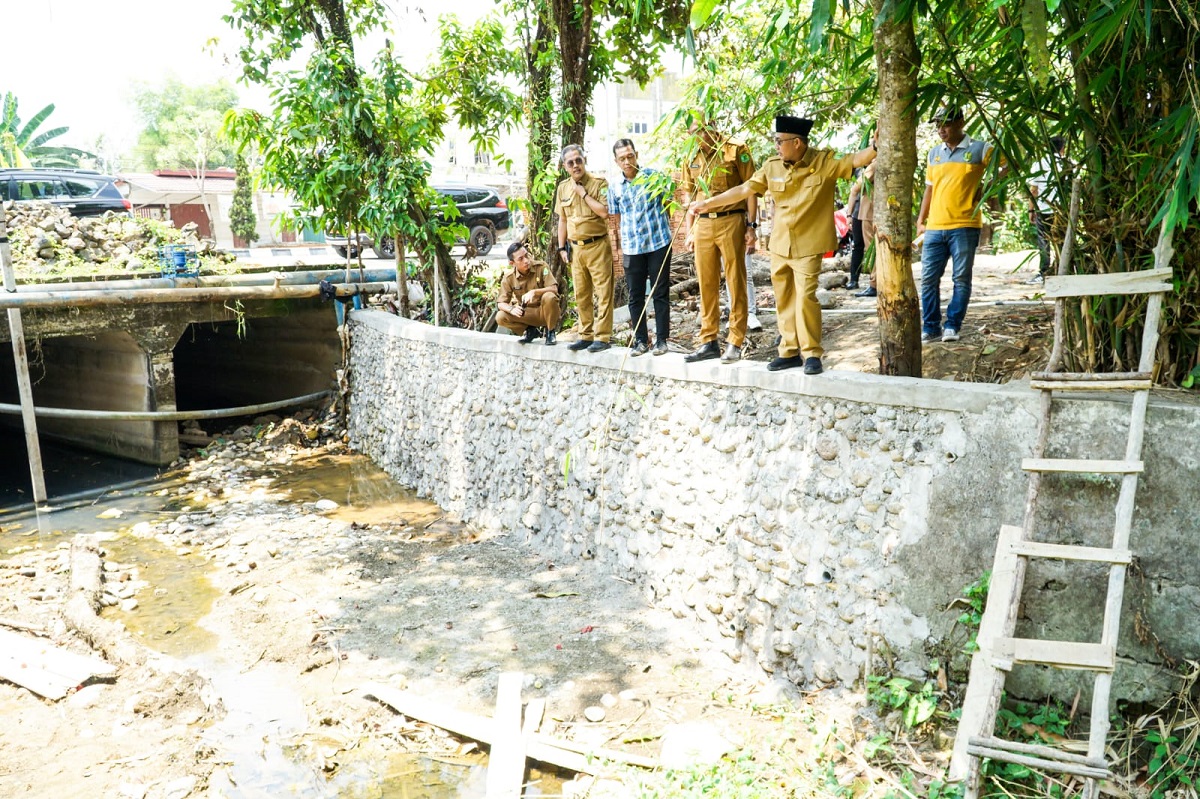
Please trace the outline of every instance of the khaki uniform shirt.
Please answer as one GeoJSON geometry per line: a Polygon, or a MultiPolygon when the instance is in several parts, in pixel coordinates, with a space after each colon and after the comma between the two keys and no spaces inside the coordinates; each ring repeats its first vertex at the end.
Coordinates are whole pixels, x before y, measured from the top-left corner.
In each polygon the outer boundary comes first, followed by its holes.
{"type": "MultiPolygon", "coordinates": [[[[710,197],[746,182],[755,172],[753,159],[748,148],[743,142],[731,139],[710,153],[697,151],[682,171],[681,187],[687,199],[691,201],[710,197]]],[[[731,210],[746,210],[745,199],[709,209],[713,212],[731,210]]]]}
{"type": "Polygon", "coordinates": [[[515,267],[502,278],[498,302],[513,305],[520,305],[522,296],[530,290],[549,288],[557,289],[557,283],[550,269],[544,262],[534,261],[526,274],[522,275],[515,267]]]}
{"type": "Polygon", "coordinates": [[[809,149],[798,163],[788,165],[778,156],[770,158],[746,183],[758,196],[770,192],[775,204],[769,250],[772,254],[788,258],[798,258],[825,253],[835,249],[838,241],[834,219],[834,195],[837,179],[849,179],[853,172],[853,155],[837,158],[832,151],[809,149]]]}
{"type": "Polygon", "coordinates": [[[863,182],[860,192],[860,199],[858,211],[856,218],[870,222],[874,222],[874,178],[876,162],[872,161],[862,172],[863,182]]]}
{"type": "MultiPolygon", "coordinates": [[[[596,214],[593,210],[575,191],[573,187],[574,181],[569,177],[557,186],[555,205],[558,213],[565,218],[569,241],[581,241],[599,236],[607,236],[609,230],[607,220],[596,214]]],[[[607,205],[608,184],[606,179],[597,177],[585,172],[583,184],[587,194],[596,199],[602,204],[607,205]]]]}

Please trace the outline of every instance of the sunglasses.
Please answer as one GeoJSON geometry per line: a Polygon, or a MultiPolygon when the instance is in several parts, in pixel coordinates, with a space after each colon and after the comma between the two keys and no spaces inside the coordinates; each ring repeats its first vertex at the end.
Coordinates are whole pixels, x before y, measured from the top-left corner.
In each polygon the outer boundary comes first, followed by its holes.
{"type": "Polygon", "coordinates": [[[581,158],[575,158],[564,162],[565,166],[570,167],[578,165],[582,165],[585,161],[581,158]]]}
{"type": "Polygon", "coordinates": [[[774,137],[773,140],[776,145],[798,140],[801,137],[795,136],[797,137],[786,138],[774,137]]]}

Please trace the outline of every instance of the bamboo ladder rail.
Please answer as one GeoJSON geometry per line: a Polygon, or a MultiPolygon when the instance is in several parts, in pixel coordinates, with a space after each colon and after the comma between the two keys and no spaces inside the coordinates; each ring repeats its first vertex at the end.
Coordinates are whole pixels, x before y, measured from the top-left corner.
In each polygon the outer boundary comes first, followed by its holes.
{"type": "Polygon", "coordinates": [[[1046,373],[1034,374],[1030,386],[1041,391],[1039,430],[1032,457],[1021,462],[1029,480],[1022,527],[1001,526],[987,603],[977,638],[979,648],[971,662],[968,686],[950,768],[951,781],[966,781],[966,799],[979,797],[983,757],[1083,777],[1087,799],[1098,799],[1101,781],[1111,775],[1104,757],[1109,724],[1108,715],[1126,571],[1132,557],[1129,546],[1149,395],[1153,375],[1163,294],[1170,289],[1171,235],[1164,221],[1156,247],[1154,268],[1132,273],[1068,276],[1073,253],[1080,187],[1078,178],[1073,183],[1068,227],[1057,276],[1046,279],[1046,296],[1056,298],[1054,342],[1046,373]],[[1007,673],[1020,662],[1095,672],[1087,756],[1049,747],[1013,742],[994,737],[994,728],[1007,673]],[[1108,581],[1101,636],[1098,644],[1014,638],[1028,559],[1039,558],[1108,564],[1108,581]],[[1138,372],[1099,374],[1057,372],[1063,361],[1065,304],[1069,299],[1100,295],[1149,293],[1138,372]],[[1045,473],[1120,474],[1111,547],[1087,547],[1045,543],[1034,539],[1042,479],[1045,473]],[[1122,460],[1054,459],[1044,457],[1051,430],[1053,392],[1069,390],[1134,390],[1125,454],[1122,460]]]}

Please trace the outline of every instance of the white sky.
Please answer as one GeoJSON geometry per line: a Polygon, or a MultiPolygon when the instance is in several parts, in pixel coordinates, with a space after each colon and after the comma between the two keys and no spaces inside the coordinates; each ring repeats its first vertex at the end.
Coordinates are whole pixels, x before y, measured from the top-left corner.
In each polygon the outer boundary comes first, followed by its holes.
{"type": "MultiPolygon", "coordinates": [[[[232,6],[231,0],[9,0],[5,4],[0,39],[0,96],[11,90],[19,99],[19,115],[24,123],[49,103],[56,107],[41,129],[69,126],[70,130],[53,143],[90,150],[102,133],[123,153],[134,143],[141,126],[131,107],[132,87],[140,81],[156,87],[170,74],[191,85],[215,82],[222,77],[235,80],[238,72],[225,63],[239,41],[238,34],[220,19],[232,6]],[[213,38],[219,40],[215,47],[205,46],[213,38]]],[[[430,0],[425,5],[433,10],[422,15],[416,6],[392,2],[404,34],[393,38],[410,68],[420,68],[436,41],[435,16],[453,11],[464,21],[472,21],[495,7],[493,0],[430,0]]],[[[244,104],[263,105],[266,96],[235,83],[244,104]]],[[[359,59],[368,64],[375,48],[359,47],[359,59]]]]}

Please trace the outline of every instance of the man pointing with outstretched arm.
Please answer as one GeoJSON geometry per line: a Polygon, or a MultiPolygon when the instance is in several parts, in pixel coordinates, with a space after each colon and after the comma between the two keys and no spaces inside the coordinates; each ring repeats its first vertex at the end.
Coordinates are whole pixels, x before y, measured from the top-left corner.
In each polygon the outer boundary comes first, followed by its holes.
{"type": "Polygon", "coordinates": [[[772,264],[772,283],[776,298],[778,326],[781,339],[777,357],[769,363],[768,370],[775,371],[803,366],[805,375],[822,373],[822,350],[821,309],[815,297],[823,253],[836,249],[838,239],[834,221],[834,194],[838,179],[849,179],[854,169],[872,163],[877,152],[872,146],[848,156],[839,157],[829,150],[815,150],[807,147],[812,120],[790,116],[777,116],[775,140],[777,155],[769,159],[746,182],[711,198],[692,203],[692,213],[704,213],[711,207],[719,207],[736,199],[770,193],[775,201],[774,224],[769,244],[772,264]]]}

